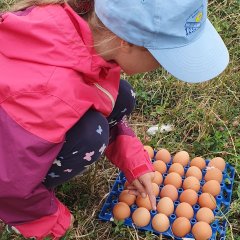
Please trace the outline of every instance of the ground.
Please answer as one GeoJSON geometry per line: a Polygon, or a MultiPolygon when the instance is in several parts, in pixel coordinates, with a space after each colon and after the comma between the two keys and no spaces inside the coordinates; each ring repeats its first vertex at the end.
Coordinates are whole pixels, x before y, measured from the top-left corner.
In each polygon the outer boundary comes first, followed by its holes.
{"type": "MultiPolygon", "coordinates": [[[[180,150],[187,150],[192,157],[200,155],[207,159],[216,156],[221,156],[235,167],[236,173],[231,209],[224,217],[230,223],[227,232],[227,239],[240,240],[240,166],[240,37],[240,0],[209,0],[209,17],[212,22],[223,38],[230,52],[231,61],[226,71],[220,76],[212,81],[200,84],[189,84],[178,81],[165,71],[160,70],[145,74],[129,77],[123,74],[123,78],[128,79],[135,89],[137,97],[137,107],[129,119],[129,123],[145,145],[150,145],[156,149],[163,147],[168,149],[173,154],[180,150]],[[167,133],[160,133],[151,137],[146,134],[147,129],[154,124],[174,124],[174,131],[167,133]]],[[[140,240],[147,240],[162,239],[148,232],[144,233],[125,227],[120,224],[116,225],[108,222],[102,222],[98,220],[98,214],[110,190],[119,171],[103,157],[99,162],[92,166],[83,176],[78,177],[57,188],[57,195],[69,208],[73,213],[76,219],[73,230],[63,239],[100,240],[127,239],[140,240]]],[[[10,235],[3,231],[1,240],[24,239],[15,235],[10,235]]],[[[12,4],[14,0],[0,0],[0,9],[6,9],[12,4]]]]}

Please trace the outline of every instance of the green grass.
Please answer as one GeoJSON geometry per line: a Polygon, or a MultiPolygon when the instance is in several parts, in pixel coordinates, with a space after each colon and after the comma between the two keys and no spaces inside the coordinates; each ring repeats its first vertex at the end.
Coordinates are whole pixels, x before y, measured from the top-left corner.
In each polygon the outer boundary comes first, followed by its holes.
{"type": "MultiPolygon", "coordinates": [[[[230,52],[231,61],[226,71],[216,79],[202,84],[189,84],[178,81],[171,76],[164,70],[160,70],[146,74],[137,75],[132,77],[124,76],[134,87],[137,93],[137,106],[129,121],[132,127],[144,144],[152,146],[156,149],[163,147],[168,149],[173,154],[177,151],[183,149],[189,152],[192,157],[200,155],[207,159],[216,156],[222,156],[236,168],[236,175],[230,211],[225,216],[230,225],[227,232],[227,239],[240,240],[240,166],[240,39],[240,0],[211,0],[209,6],[209,17],[212,22],[223,38],[230,52]],[[149,127],[156,124],[165,124],[167,123],[174,124],[174,131],[167,133],[159,133],[151,138],[145,133],[149,127]]],[[[136,239],[153,240],[159,238],[148,232],[144,233],[122,225],[99,221],[97,217],[118,172],[116,168],[110,164],[107,159],[102,159],[88,170],[90,171],[57,188],[57,195],[72,211],[76,219],[74,228],[65,239],[74,239],[93,240],[97,239],[112,240],[136,239]]],[[[20,239],[15,235],[9,235],[4,231],[1,240],[20,239]]],[[[0,8],[7,9],[12,1],[0,0],[0,8]]]]}

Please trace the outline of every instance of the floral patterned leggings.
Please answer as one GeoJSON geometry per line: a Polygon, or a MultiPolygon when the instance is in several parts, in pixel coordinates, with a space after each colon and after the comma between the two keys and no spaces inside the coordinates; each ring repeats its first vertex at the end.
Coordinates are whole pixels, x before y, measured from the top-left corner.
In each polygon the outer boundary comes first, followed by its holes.
{"type": "Polygon", "coordinates": [[[59,154],[53,163],[46,176],[43,182],[44,185],[49,188],[53,188],[65,182],[86,170],[89,165],[93,163],[101,157],[109,143],[110,135],[110,130],[125,116],[130,114],[134,108],[135,104],[135,94],[130,84],[124,80],[120,80],[119,93],[112,113],[106,118],[99,112],[92,109],[88,110],[82,118],[67,132],[64,144],[59,154]]]}

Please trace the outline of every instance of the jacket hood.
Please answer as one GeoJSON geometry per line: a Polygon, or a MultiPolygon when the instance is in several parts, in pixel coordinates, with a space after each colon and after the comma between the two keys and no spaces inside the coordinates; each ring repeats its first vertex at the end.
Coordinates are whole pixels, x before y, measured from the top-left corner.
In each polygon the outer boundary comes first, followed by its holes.
{"type": "Polygon", "coordinates": [[[107,75],[108,70],[118,68],[120,69],[116,63],[110,62],[106,62],[101,56],[97,55],[93,47],[93,41],[91,31],[86,21],[84,20],[75,13],[69,5],[64,4],[62,5],[52,5],[32,7],[26,9],[22,11],[5,13],[0,16],[0,52],[6,57],[13,59],[21,60],[62,67],[70,68],[80,72],[88,76],[89,81],[97,81],[107,75]]]}

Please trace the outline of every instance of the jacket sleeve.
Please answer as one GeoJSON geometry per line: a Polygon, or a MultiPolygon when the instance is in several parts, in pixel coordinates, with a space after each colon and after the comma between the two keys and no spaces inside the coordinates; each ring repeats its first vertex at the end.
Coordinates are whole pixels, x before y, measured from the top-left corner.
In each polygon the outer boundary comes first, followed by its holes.
{"type": "Polygon", "coordinates": [[[131,183],[135,179],[146,173],[154,171],[154,169],[148,155],[141,142],[135,135],[132,129],[128,126],[127,122],[124,118],[116,125],[110,130],[110,142],[107,148],[105,153],[108,159],[116,166],[122,171],[123,171],[127,179],[131,183]]]}

